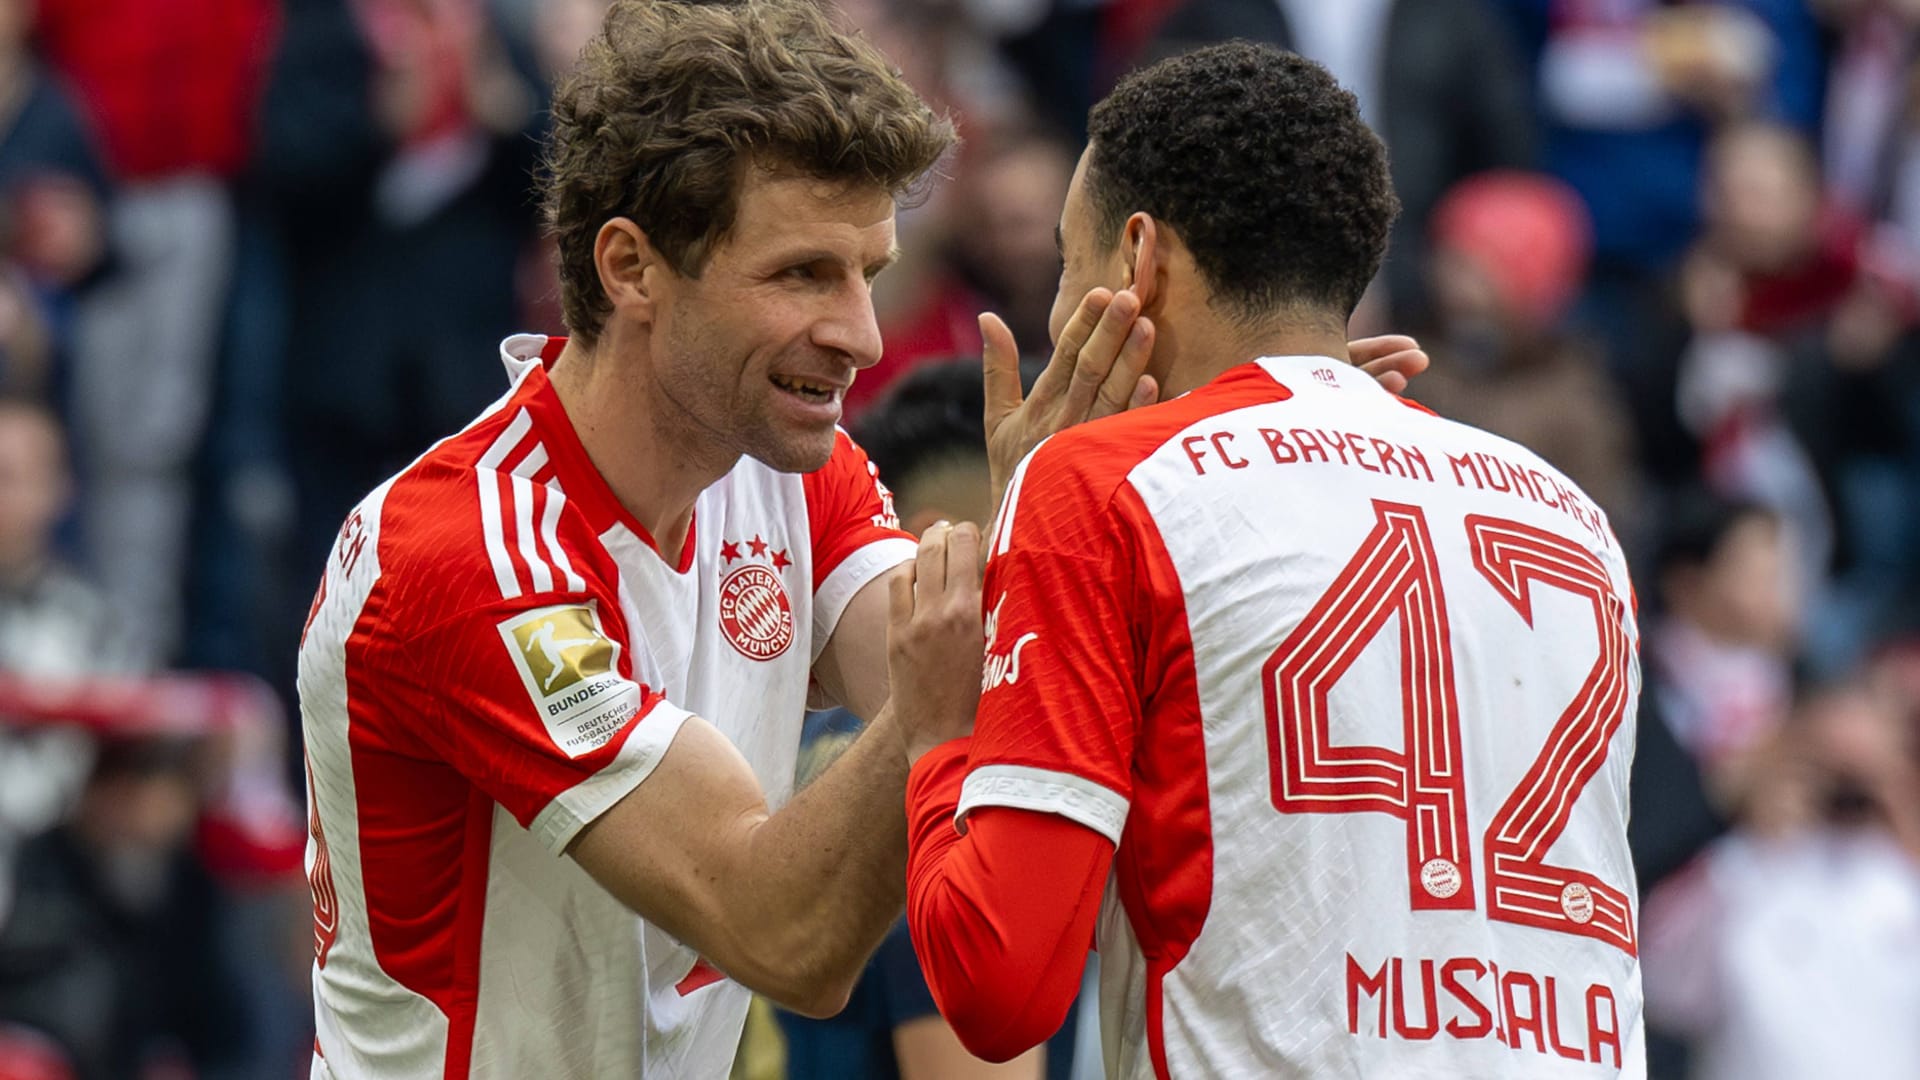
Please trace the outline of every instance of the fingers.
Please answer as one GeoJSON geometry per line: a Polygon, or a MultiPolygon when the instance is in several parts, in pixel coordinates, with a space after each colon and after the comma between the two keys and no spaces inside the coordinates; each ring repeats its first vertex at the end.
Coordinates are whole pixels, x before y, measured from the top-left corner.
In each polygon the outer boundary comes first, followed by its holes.
{"type": "Polygon", "coordinates": [[[895,570],[889,577],[889,620],[894,629],[903,628],[911,621],[914,609],[915,563],[908,562],[895,570]]]}
{"type": "Polygon", "coordinates": [[[1416,349],[1396,352],[1362,365],[1361,369],[1391,392],[1398,393],[1405,389],[1411,379],[1427,369],[1431,361],[1424,351],[1416,349]]]}
{"type": "Polygon", "coordinates": [[[990,433],[1002,418],[1019,407],[1023,399],[1018,348],[1010,329],[997,314],[981,313],[978,320],[983,342],[983,382],[986,428],[990,433]]]}
{"type": "Polygon", "coordinates": [[[1411,379],[1428,369],[1431,360],[1414,338],[1404,335],[1390,334],[1350,341],[1348,346],[1350,356],[1354,363],[1386,389],[1396,394],[1405,391],[1411,379]]]}
{"type": "Polygon", "coordinates": [[[946,561],[947,585],[950,593],[973,595],[976,607],[983,574],[981,559],[982,535],[978,526],[971,522],[963,522],[948,531],[946,561]]]}
{"type": "Polygon", "coordinates": [[[1129,402],[1129,408],[1138,408],[1157,403],[1159,396],[1159,388],[1157,382],[1152,376],[1142,375],[1137,381],[1129,402]]]}
{"type": "Polygon", "coordinates": [[[920,538],[914,566],[914,609],[919,610],[945,591],[947,570],[947,539],[952,526],[943,521],[930,526],[920,538]]]}
{"type": "MultiPolygon", "coordinates": [[[[1077,422],[1092,415],[1098,396],[1128,343],[1140,309],[1138,297],[1127,290],[1114,294],[1093,330],[1075,357],[1066,395],[1065,408],[1069,422],[1077,422]]],[[[1132,387],[1133,377],[1128,377],[1126,387],[1132,387]]]]}
{"type": "Polygon", "coordinates": [[[1051,358],[1033,386],[1032,397],[1046,401],[1065,394],[1072,379],[1079,356],[1115,297],[1112,292],[1103,288],[1096,288],[1088,292],[1062,330],[1051,358]]]}
{"type": "Polygon", "coordinates": [[[1151,320],[1143,315],[1136,318],[1128,332],[1111,370],[1103,382],[1088,418],[1096,418],[1123,411],[1131,406],[1139,393],[1144,370],[1151,357],[1155,329],[1151,320]]]}
{"type": "Polygon", "coordinates": [[[1363,367],[1372,362],[1398,352],[1419,350],[1418,342],[1409,335],[1388,334],[1352,340],[1348,344],[1349,355],[1354,365],[1363,367]]]}

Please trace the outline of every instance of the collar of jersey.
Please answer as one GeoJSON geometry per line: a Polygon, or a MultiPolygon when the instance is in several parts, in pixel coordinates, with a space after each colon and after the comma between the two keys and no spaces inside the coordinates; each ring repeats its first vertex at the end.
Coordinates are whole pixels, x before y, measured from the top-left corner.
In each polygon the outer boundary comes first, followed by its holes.
{"type": "Polygon", "coordinates": [[[1385,392],[1376,380],[1347,361],[1325,356],[1312,355],[1263,356],[1240,367],[1256,367],[1262,369],[1275,380],[1295,391],[1326,389],[1352,390],[1367,389],[1385,392]],[[1334,382],[1329,386],[1319,372],[1331,372],[1334,382]]]}
{"type": "MultiPolygon", "coordinates": [[[[596,536],[601,536],[616,525],[629,530],[667,563],[654,536],[619,501],[588,456],[546,372],[556,359],[568,339],[558,336],[520,335],[503,343],[502,354],[510,372],[522,380],[514,397],[527,409],[536,430],[544,442],[563,493],[585,514],[596,536]]],[[[687,573],[693,565],[698,522],[696,512],[678,559],[668,563],[677,573],[687,573]]]]}

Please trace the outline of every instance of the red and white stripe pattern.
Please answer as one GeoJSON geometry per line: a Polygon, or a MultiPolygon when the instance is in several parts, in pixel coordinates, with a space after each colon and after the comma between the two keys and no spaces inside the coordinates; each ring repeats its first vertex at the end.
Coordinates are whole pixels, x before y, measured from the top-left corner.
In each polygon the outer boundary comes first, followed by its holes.
{"type": "Polygon", "coordinates": [[[770,588],[763,586],[752,586],[742,593],[738,610],[741,624],[748,636],[758,641],[772,641],[782,634],[787,616],[778,596],[770,588]]]}
{"type": "Polygon", "coordinates": [[[554,591],[580,592],[586,588],[583,580],[575,570],[557,536],[557,524],[566,501],[543,443],[532,435],[532,418],[523,406],[475,465],[485,544],[503,598],[554,591]]]}

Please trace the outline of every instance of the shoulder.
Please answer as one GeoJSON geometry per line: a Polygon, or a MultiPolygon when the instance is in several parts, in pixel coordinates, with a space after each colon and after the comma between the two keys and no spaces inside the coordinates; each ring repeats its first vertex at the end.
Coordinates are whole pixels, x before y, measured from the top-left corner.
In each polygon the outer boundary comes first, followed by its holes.
{"type": "Polygon", "coordinates": [[[514,452],[502,454],[502,445],[515,440],[515,410],[508,408],[443,441],[368,497],[344,526],[334,554],[342,570],[357,546],[373,550],[384,625],[393,633],[411,637],[466,612],[493,612],[588,594],[613,575],[609,557],[585,519],[552,478],[537,440],[520,438],[514,452]]]}
{"type": "Polygon", "coordinates": [[[1030,453],[1014,479],[1023,500],[1053,504],[1067,500],[1084,507],[1105,507],[1136,469],[1179,438],[1211,418],[1243,408],[1287,400],[1293,392],[1253,363],[1237,367],[1213,382],[1179,398],[1070,427],[1045,440],[1030,453]]]}

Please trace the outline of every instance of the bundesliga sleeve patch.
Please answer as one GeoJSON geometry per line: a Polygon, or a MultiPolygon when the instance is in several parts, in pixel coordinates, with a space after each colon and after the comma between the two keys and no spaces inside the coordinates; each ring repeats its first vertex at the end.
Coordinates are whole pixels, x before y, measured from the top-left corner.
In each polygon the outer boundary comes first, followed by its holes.
{"type": "Polygon", "coordinates": [[[595,602],[549,606],[525,612],[500,623],[498,629],[551,740],[561,751],[576,759],[603,746],[625,726],[642,704],[640,688],[617,673],[620,645],[604,632],[595,602]]]}

